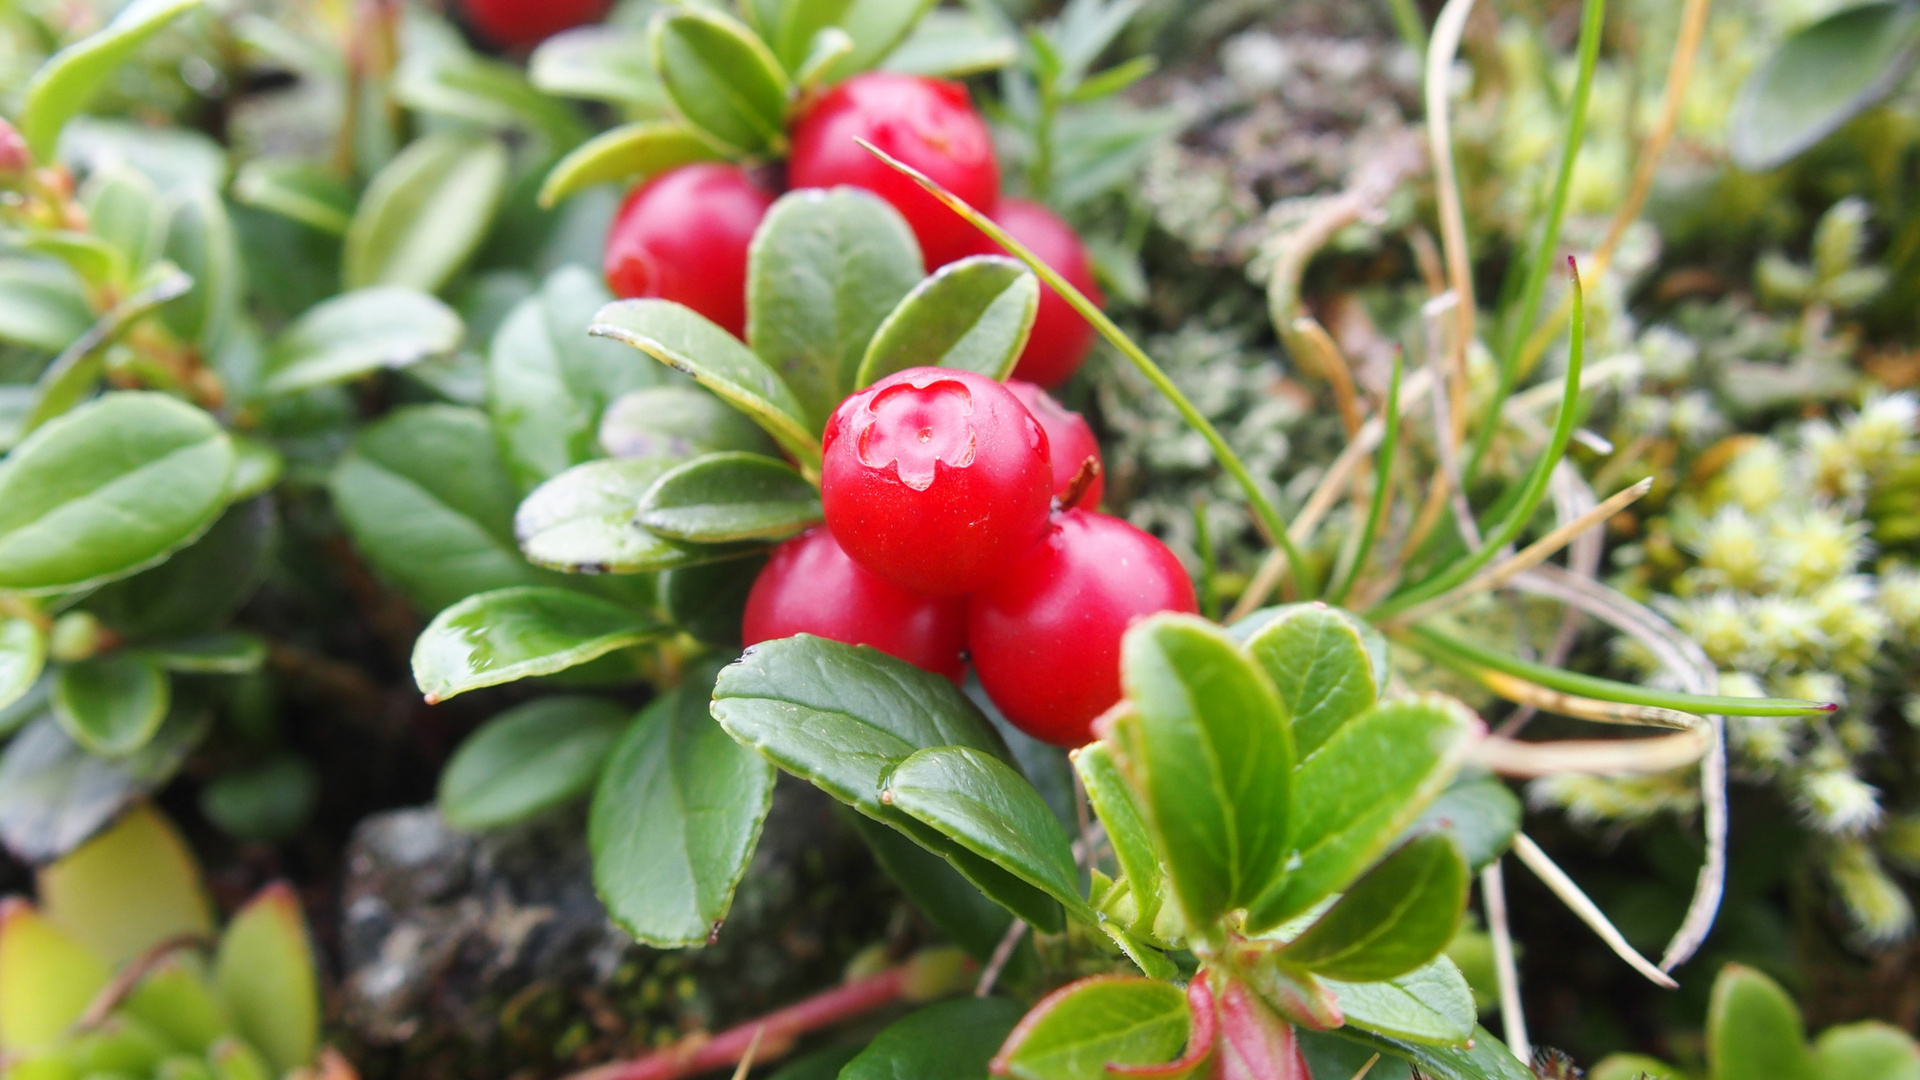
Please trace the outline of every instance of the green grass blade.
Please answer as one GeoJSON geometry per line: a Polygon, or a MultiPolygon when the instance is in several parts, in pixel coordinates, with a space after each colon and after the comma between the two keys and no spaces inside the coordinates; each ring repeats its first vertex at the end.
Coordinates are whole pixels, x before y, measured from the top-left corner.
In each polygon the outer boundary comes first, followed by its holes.
{"type": "Polygon", "coordinates": [[[1338,584],[1328,593],[1328,602],[1336,607],[1343,604],[1358,575],[1367,561],[1386,507],[1391,486],[1391,474],[1396,454],[1400,422],[1399,401],[1404,362],[1402,354],[1396,350],[1385,408],[1383,440],[1377,452],[1376,481],[1368,513],[1353,560],[1338,584]]]}

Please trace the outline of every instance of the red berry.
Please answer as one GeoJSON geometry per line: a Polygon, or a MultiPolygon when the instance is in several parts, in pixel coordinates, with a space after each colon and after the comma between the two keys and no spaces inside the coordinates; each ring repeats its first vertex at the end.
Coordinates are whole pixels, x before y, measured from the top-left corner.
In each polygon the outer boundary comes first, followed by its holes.
{"type": "Polygon", "coordinates": [[[739,166],[705,163],[680,167],[654,178],[628,195],[608,234],[603,265],[609,287],[619,298],[656,297],[682,303],[738,336],[744,335],[746,316],[746,283],[750,240],[774,198],[739,166]]]}
{"type": "MultiPolygon", "coordinates": [[[[1035,324],[1018,362],[1013,376],[1051,388],[1071,377],[1084,361],[1098,333],[1052,286],[1043,286],[1035,324]]],[[[1091,260],[1076,231],[1041,204],[1017,198],[1001,199],[991,216],[1000,225],[1095,304],[1104,306],[1104,297],[1094,277],[1091,260]]]]}
{"type": "Polygon", "coordinates": [[[576,26],[599,21],[605,14],[612,0],[460,0],[460,6],[469,25],[481,36],[497,46],[508,48],[530,47],[559,32],[576,26]]]}
{"type": "MultiPolygon", "coordinates": [[[[1014,379],[1006,384],[1045,431],[1049,443],[1054,496],[1063,497],[1088,457],[1103,465],[1098,445],[1090,425],[1079,413],[1068,410],[1043,389],[1032,383],[1014,379]]],[[[1104,473],[1096,473],[1075,504],[1090,509],[1099,505],[1104,489],[1104,473]]]]}
{"type": "Polygon", "coordinates": [[[827,529],[817,527],[778,545],[754,582],[745,607],[741,634],[746,645],[805,632],[845,643],[867,645],[956,681],[962,677],[966,602],[962,599],[934,599],[912,594],[866,571],[849,558],[827,529]]]}
{"type": "Polygon", "coordinates": [[[962,370],[922,367],[901,371],[846,399],[829,420],[825,434],[821,487],[826,522],[850,557],[871,571],[919,594],[957,597],[997,579],[1044,532],[1053,487],[1045,431],[1005,386],[986,376],[962,370]]]}
{"type": "Polygon", "coordinates": [[[991,699],[1015,725],[1036,738],[1067,748],[1092,741],[1091,722],[1121,698],[1120,655],[1122,635],[1134,620],[1160,611],[1197,612],[1194,588],[1178,559],[1154,537],[1114,517],[1071,509],[1055,516],[1051,530],[1004,577],[969,600],[968,637],[974,667],[991,699]]]}
{"type": "Polygon", "coordinates": [[[984,210],[995,206],[999,192],[998,164],[989,131],[961,83],[873,71],[842,82],[809,107],[793,129],[788,178],[795,189],[850,184],[878,194],[902,214],[918,239],[927,269],[933,269],[978,250],[978,231],[910,179],[872,155],[853,140],[861,138],[923,173],[971,205],[984,210]]]}

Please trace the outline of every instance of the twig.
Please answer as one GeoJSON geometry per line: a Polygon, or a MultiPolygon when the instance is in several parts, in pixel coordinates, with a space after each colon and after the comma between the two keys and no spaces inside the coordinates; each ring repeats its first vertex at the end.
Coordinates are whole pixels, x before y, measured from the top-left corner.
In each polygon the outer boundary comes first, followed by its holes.
{"type": "Polygon", "coordinates": [[[1496,977],[1498,986],[1503,1034],[1508,1047],[1523,1064],[1531,1061],[1532,1053],[1519,992],[1519,980],[1508,916],[1501,859],[1496,857],[1481,871],[1480,880],[1483,904],[1492,941],[1496,977]]]}
{"type": "Polygon", "coordinates": [[[1624,776],[1652,775],[1691,765],[1703,758],[1711,738],[1709,728],[1703,727],[1666,736],[1634,739],[1523,741],[1494,736],[1482,740],[1473,748],[1472,761],[1505,777],[1536,778],[1567,775],[1624,776]]]}
{"type": "Polygon", "coordinates": [[[1626,940],[1592,901],[1540,848],[1523,833],[1515,834],[1513,849],[1520,859],[1531,870],[1618,955],[1637,971],[1657,985],[1667,989],[1677,989],[1678,982],[1640,955],[1626,940]]]}
{"type": "Polygon", "coordinates": [[[1455,406],[1450,431],[1457,442],[1462,433],[1467,389],[1465,356],[1474,337],[1476,304],[1461,195],[1454,167],[1448,99],[1453,65],[1475,0],[1447,0],[1435,23],[1429,43],[1424,76],[1424,100],[1439,211],[1442,241],[1450,288],[1458,300],[1453,338],[1450,344],[1448,375],[1455,406]]]}
{"type": "Polygon", "coordinates": [[[73,1026],[74,1033],[85,1033],[98,1027],[127,999],[152,972],[173,955],[184,950],[210,947],[213,943],[201,934],[183,934],[163,940],[137,956],[118,971],[110,981],[97,992],[73,1026]]]}
{"type": "Polygon", "coordinates": [[[1358,433],[1363,421],[1358,395],[1348,362],[1331,337],[1317,320],[1303,316],[1293,320],[1290,326],[1290,343],[1298,343],[1293,350],[1298,361],[1312,355],[1319,374],[1326,379],[1332,391],[1347,437],[1351,439],[1358,433]]]}
{"type": "Polygon", "coordinates": [[[744,1080],[753,1064],[760,1044],[761,1038],[766,1028],[762,1025],[755,1029],[754,1036],[743,1055],[737,1068],[731,1080],[744,1080]]]}
{"type": "Polygon", "coordinates": [[[974,989],[975,997],[985,997],[990,994],[1028,926],[1024,920],[1016,918],[996,946],[974,989]]]}
{"type": "Polygon", "coordinates": [[[1381,1059],[1381,1055],[1376,1051],[1367,1061],[1354,1075],[1350,1080],[1363,1080],[1369,1074],[1371,1070],[1381,1059]]]}

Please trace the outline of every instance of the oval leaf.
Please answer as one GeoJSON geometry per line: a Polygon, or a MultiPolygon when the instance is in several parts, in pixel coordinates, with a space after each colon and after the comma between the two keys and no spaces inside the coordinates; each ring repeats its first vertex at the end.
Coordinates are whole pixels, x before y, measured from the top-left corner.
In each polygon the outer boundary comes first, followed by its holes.
{"type": "Polygon", "coordinates": [[[305,312],[273,341],[264,359],[268,373],[261,389],[267,394],[286,394],[353,379],[382,368],[396,369],[455,350],[464,334],[464,324],[452,308],[425,292],[402,286],[373,286],[336,296],[305,312]]]}
{"type": "Polygon", "coordinates": [[[221,509],[234,460],[233,444],[209,414],[159,393],[123,392],[110,394],[43,425],[17,447],[0,467],[0,588],[45,592],[77,588],[124,576],[162,560],[210,527],[221,509]]]}
{"type": "Polygon", "coordinates": [[[684,8],[657,16],[650,30],[653,65],[680,115],[719,145],[740,153],[783,149],[790,84],[776,59],[756,35],[732,18],[709,8],[684,8]]]}
{"type": "Polygon", "coordinates": [[[1187,1042],[1191,1019],[1186,991],[1171,981],[1123,976],[1094,976],[1059,989],[1037,1004],[1012,1032],[994,1060],[994,1074],[1022,1080],[1113,1080],[1109,1065],[1156,1065],[1174,1060],[1187,1042]]]}
{"type": "Polygon", "coordinates": [[[18,126],[35,156],[42,162],[51,162],[61,130],[73,116],[81,112],[104,83],[143,43],[179,14],[198,5],[201,0],[133,0],[98,32],[58,52],[41,65],[28,84],[18,126]]]}
{"type": "Polygon", "coordinates": [[[991,997],[964,997],[923,1008],[887,1027],[841,1071],[839,1080],[976,1080],[986,1076],[989,1062],[1022,1015],[1021,1006],[1007,998],[991,997]]]}
{"type": "Polygon", "coordinates": [[[1449,958],[1442,956],[1427,964],[1390,980],[1353,983],[1326,979],[1323,984],[1333,991],[1338,1006],[1348,1025],[1411,1042],[1459,1047],[1475,1035],[1475,1010],[1470,987],[1449,958]]]}
{"type": "MultiPolygon", "coordinates": [[[[1335,1040],[1358,1046],[1362,1063],[1375,1052],[1418,1067],[1420,1075],[1435,1080],[1537,1080],[1536,1074],[1506,1046],[1482,1027],[1473,1027],[1467,1046],[1433,1045],[1388,1037],[1352,1024],[1326,1033],[1298,1028],[1298,1036],[1304,1046],[1322,1040],[1335,1040]]],[[[1384,1061],[1368,1076],[1379,1076],[1384,1061]]],[[[1315,1051],[1308,1050],[1309,1062],[1316,1059],[1315,1051]]]]}
{"type": "Polygon", "coordinates": [[[122,652],[68,664],[59,668],[52,695],[53,714],[72,737],[89,751],[108,756],[122,756],[138,749],[154,736],[166,714],[170,697],[170,684],[158,665],[143,656],[122,652]]]}
{"type": "Polygon", "coordinates": [[[1105,828],[1121,871],[1130,886],[1138,914],[1135,926],[1150,928],[1159,910],[1163,875],[1142,808],[1117,767],[1107,744],[1096,742],[1072,752],[1072,761],[1093,809],[1105,828]]]}
{"type": "Polygon", "coordinates": [[[312,1062],[319,1039],[320,1005],[316,968],[299,902],[293,890],[282,882],[268,886],[236,914],[222,936],[214,962],[213,978],[241,1036],[269,1060],[277,1073],[284,1073],[312,1062]]]}
{"type": "Polygon", "coordinates": [[[515,519],[515,530],[526,558],[538,565],[563,572],[632,574],[696,564],[731,554],[731,549],[690,548],[668,542],[638,526],[632,519],[640,498],[673,463],[657,459],[597,460],[569,469],[539,487],[521,505],[515,519]]]}
{"type": "Polygon", "coordinates": [[[331,171],[317,164],[299,159],[275,158],[256,158],[241,165],[233,181],[232,194],[238,202],[277,214],[335,236],[344,236],[351,224],[355,207],[354,192],[331,171]]]}
{"type": "Polygon", "coordinates": [[[19,860],[40,863],[63,856],[100,831],[130,805],[170,780],[206,731],[210,718],[204,710],[183,706],[178,699],[158,733],[133,755],[109,759],[90,754],[73,741],[54,717],[45,716],[27,725],[6,747],[0,762],[0,838],[19,860]]]}
{"type": "Polygon", "coordinates": [[[1920,7],[1885,0],[1844,8],[1794,33],[1742,85],[1729,118],[1728,151],[1736,164],[1750,172],[1776,168],[1817,143],[1892,91],[1910,68],[1920,50],[1920,7]]]}
{"type": "Polygon", "coordinates": [[[1347,617],[1323,605],[1301,605],[1269,623],[1246,642],[1245,649],[1270,677],[1291,725],[1296,755],[1303,760],[1315,752],[1340,725],[1374,705],[1378,690],[1367,647],[1347,617]]]}
{"type": "Polygon", "coordinates": [[[53,353],[62,351],[94,323],[94,314],[79,279],[64,265],[48,260],[0,259],[0,340],[53,353]]]}
{"type": "Polygon", "coordinates": [[[1920,1044],[1911,1036],[1888,1024],[1870,1020],[1831,1027],[1820,1034],[1813,1047],[1815,1074],[1822,1080],[1915,1080],[1920,1077],[1920,1044]]]}
{"type": "Polygon", "coordinates": [[[943,266],[913,289],[886,318],[874,334],[861,361],[855,387],[864,387],[896,371],[923,365],[968,369],[1002,381],[1011,374],[1032,328],[1038,311],[1039,291],[1037,279],[1018,261],[998,256],[972,256],[943,266]]]}
{"type": "Polygon", "coordinates": [[[773,540],[793,535],[822,518],[819,491],[801,475],[777,460],[751,453],[729,452],[706,455],[675,467],[658,478],[641,498],[635,520],[647,529],[670,539],[699,543],[722,543],[756,539],[773,540]]]}
{"type": "Polygon", "coordinates": [[[210,937],[214,932],[213,909],[196,860],[177,828],[152,806],[143,803],[125,815],[113,827],[37,873],[35,885],[46,916],[113,966],[123,965],[164,942],[186,935],[210,937]]]}
{"type": "Polygon", "coordinates": [[[935,0],[852,0],[835,24],[853,40],[854,48],[828,69],[826,79],[835,81],[876,66],[904,40],[916,24],[935,4],[935,0]]]}
{"type": "Polygon", "coordinates": [[[607,757],[631,718],[628,710],[603,699],[580,696],[555,696],[528,702],[495,716],[467,738],[449,761],[439,780],[437,804],[446,822],[462,829],[487,829],[516,822],[585,795],[599,777],[607,757]]]}
{"type": "Polygon", "coordinates": [[[0,618],[0,710],[4,710],[26,696],[39,678],[45,665],[47,644],[45,636],[34,622],[27,618],[0,618]]]}
{"type": "Polygon", "coordinates": [[[1454,839],[1471,869],[1477,872],[1508,849],[1519,829],[1522,811],[1520,800],[1505,783],[1490,774],[1471,777],[1461,776],[1429,806],[1409,829],[1409,833],[1443,831],[1454,839]]]}
{"type": "Polygon", "coordinates": [[[607,600],[556,588],[517,587],[472,596],[439,613],[416,641],[411,663],[415,680],[430,704],[473,689],[561,671],[658,635],[663,629],[645,616],[607,600]]]}
{"type": "Polygon", "coordinates": [[[593,138],[572,150],[549,171],[540,189],[537,202],[546,208],[583,189],[607,182],[636,183],[678,167],[697,162],[720,160],[724,157],[683,123],[671,121],[646,121],[618,126],[593,138]]]}
{"type": "Polygon", "coordinates": [[[599,442],[608,454],[617,458],[655,457],[685,459],[708,453],[733,450],[776,456],[779,450],[765,432],[747,416],[703,389],[686,386],[661,386],[632,392],[619,397],[602,416],[599,429],[599,442]]]}
{"type": "Polygon", "coordinates": [[[59,1044],[112,975],[103,961],[44,917],[24,898],[10,896],[0,901],[0,1043],[11,1053],[36,1050],[59,1044]]]}
{"type": "Polygon", "coordinates": [[[610,915],[640,941],[663,948],[703,945],[713,941],[748,864],[771,804],[775,770],[766,760],[730,738],[709,716],[709,683],[696,676],[654,702],[633,723],[611,755],[594,796],[588,831],[595,887],[610,915]]]}
{"type": "Polygon", "coordinates": [[[1466,899],[1470,873],[1454,842],[1445,834],[1431,834],[1410,840],[1360,879],[1325,913],[1280,952],[1280,960],[1331,979],[1361,982],[1389,980],[1430,962],[1453,939],[1466,899]]]}
{"type": "Polygon", "coordinates": [[[406,286],[428,292],[437,291],[471,256],[487,232],[507,186],[509,154],[497,140],[447,133],[428,135],[412,143],[376,174],[362,197],[346,236],[342,260],[344,288],[355,289],[381,284],[406,286]]]}
{"type": "Polygon", "coordinates": [[[1715,1080],[1807,1080],[1814,1076],[1812,1058],[1806,1045],[1802,1015],[1786,992],[1765,974],[1745,965],[1729,964],[1721,970],[1712,987],[1707,1020],[1707,1051],[1715,1080]]]}
{"type": "Polygon", "coordinates": [[[536,46],[528,62],[528,80],[538,89],[558,96],[582,98],[626,106],[631,114],[663,115],[670,109],[665,92],[651,66],[647,39],[644,30],[615,25],[589,25],[558,33],[536,46]]]}

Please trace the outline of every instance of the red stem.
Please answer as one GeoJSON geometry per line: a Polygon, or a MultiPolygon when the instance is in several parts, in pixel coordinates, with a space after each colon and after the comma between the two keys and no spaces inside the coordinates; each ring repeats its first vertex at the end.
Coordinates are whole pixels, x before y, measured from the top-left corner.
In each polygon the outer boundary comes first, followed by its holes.
{"type": "Polygon", "coordinates": [[[785,1056],[800,1036],[833,1025],[894,1002],[901,997],[909,965],[903,963],[874,976],[839,986],[715,1035],[697,1033],[644,1057],[605,1064],[573,1075],[569,1080],[675,1080],[740,1063],[758,1035],[757,1062],[785,1056]]]}

